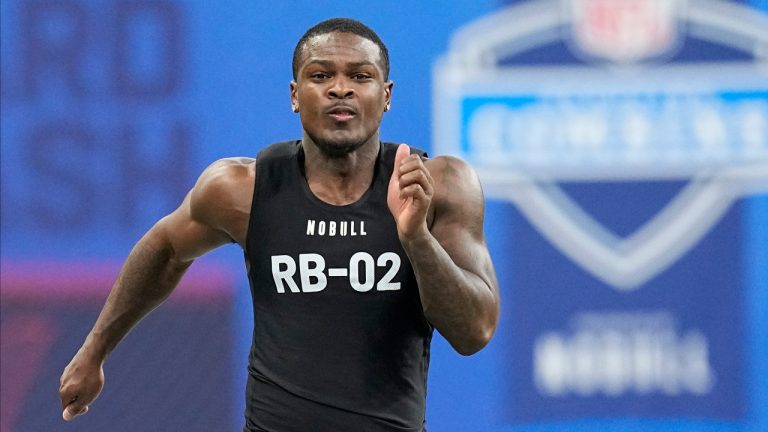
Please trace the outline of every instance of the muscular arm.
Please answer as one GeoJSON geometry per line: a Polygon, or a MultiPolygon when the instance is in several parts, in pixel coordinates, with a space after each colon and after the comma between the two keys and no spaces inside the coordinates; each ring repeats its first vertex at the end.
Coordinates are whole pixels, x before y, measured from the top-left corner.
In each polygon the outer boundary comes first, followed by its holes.
{"type": "Polygon", "coordinates": [[[99,316],[86,341],[85,347],[89,348],[98,358],[105,359],[108,355],[136,323],[168,297],[177,285],[183,275],[196,257],[228,241],[228,236],[197,220],[191,210],[192,191],[178,209],[155,224],[139,241],[128,256],[99,316]]]}
{"type": "Polygon", "coordinates": [[[498,284],[483,233],[483,196],[477,176],[467,164],[455,158],[439,158],[425,162],[411,157],[403,163],[400,175],[402,196],[406,199],[400,205],[414,210],[392,211],[398,223],[398,233],[416,274],[422,305],[427,318],[460,354],[469,355],[478,351],[488,343],[496,328],[499,311],[498,284]],[[431,227],[427,223],[427,216],[430,206],[434,213],[431,227]]]}
{"type": "Polygon", "coordinates": [[[236,238],[244,238],[250,201],[239,203],[248,192],[249,169],[240,162],[230,161],[218,161],[206,170],[178,208],[155,224],[137,243],[126,260],[120,273],[94,326],[80,349],[64,372],[61,379],[60,396],[66,419],[87,411],[87,407],[98,395],[103,385],[102,365],[112,350],[139,321],[168,297],[195,258],[236,238]]]}

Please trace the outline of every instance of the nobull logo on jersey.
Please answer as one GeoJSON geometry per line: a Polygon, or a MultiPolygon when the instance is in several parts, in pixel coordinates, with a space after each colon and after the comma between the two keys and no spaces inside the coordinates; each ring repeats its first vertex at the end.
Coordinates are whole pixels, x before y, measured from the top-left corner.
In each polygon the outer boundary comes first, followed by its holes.
{"type": "Polygon", "coordinates": [[[515,348],[510,354],[510,401],[507,415],[512,422],[631,416],[659,418],[703,417],[733,420],[743,418],[746,410],[742,328],[744,279],[739,261],[740,244],[739,203],[744,197],[768,193],[768,17],[743,5],[722,1],[641,0],[539,0],[508,7],[456,30],[447,53],[434,64],[434,151],[458,155],[478,169],[487,197],[509,201],[516,207],[510,261],[496,265],[510,270],[514,284],[507,312],[515,348]],[[626,322],[610,317],[636,317],[626,322]]]}
{"type": "Polygon", "coordinates": [[[337,236],[344,237],[348,236],[352,237],[357,236],[366,236],[365,221],[326,221],[322,220],[318,221],[313,219],[307,219],[306,236],[326,236],[333,237],[337,236]]]}

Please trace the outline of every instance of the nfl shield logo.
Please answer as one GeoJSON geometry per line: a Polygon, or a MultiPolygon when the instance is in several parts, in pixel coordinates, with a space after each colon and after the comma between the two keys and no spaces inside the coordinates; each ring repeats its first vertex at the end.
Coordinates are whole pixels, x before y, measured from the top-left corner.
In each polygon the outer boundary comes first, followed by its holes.
{"type": "Polygon", "coordinates": [[[567,9],[572,16],[572,25],[569,39],[578,53],[591,57],[603,58],[616,63],[634,63],[647,58],[658,57],[673,51],[678,41],[678,16],[683,4],[683,0],[564,0],[567,9]]]}
{"type": "Polygon", "coordinates": [[[756,310],[768,310],[752,293],[764,293],[766,251],[749,245],[768,245],[765,232],[747,226],[768,220],[762,213],[744,219],[754,195],[764,203],[768,187],[768,69],[764,68],[768,42],[768,16],[732,0],[529,0],[473,22],[455,32],[448,52],[434,65],[434,151],[466,158],[478,171],[486,197],[508,201],[516,208],[497,220],[513,242],[494,251],[508,273],[506,318],[510,320],[501,391],[507,395],[496,426],[505,423],[505,430],[600,430],[606,418],[615,430],[636,430],[638,417],[653,430],[713,429],[726,421],[743,430],[768,430],[768,411],[757,406],[765,398],[749,395],[750,369],[766,375],[768,356],[751,354],[761,322],[756,310]]]}

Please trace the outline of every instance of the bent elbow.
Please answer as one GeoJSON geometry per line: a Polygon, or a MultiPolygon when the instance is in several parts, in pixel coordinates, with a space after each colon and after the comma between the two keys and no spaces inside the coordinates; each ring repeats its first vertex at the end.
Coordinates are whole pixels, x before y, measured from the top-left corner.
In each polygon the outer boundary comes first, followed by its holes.
{"type": "Polygon", "coordinates": [[[482,350],[491,340],[495,330],[495,327],[488,327],[477,330],[472,336],[467,338],[459,343],[450,343],[456,351],[463,356],[470,356],[482,350]]]}

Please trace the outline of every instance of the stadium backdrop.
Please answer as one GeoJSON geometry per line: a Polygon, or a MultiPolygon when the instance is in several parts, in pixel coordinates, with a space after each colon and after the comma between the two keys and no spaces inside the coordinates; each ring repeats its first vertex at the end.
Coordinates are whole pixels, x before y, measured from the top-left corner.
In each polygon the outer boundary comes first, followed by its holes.
{"type": "Polygon", "coordinates": [[[502,289],[502,317],[496,337],[484,351],[468,359],[458,355],[438,336],[433,346],[427,417],[430,431],[506,431],[617,430],[755,431],[768,429],[768,201],[764,187],[768,154],[768,81],[765,75],[723,65],[755,63],[738,39],[751,39],[768,56],[766,28],[736,38],[726,22],[765,23],[768,2],[688,1],[688,9],[674,10],[671,2],[627,0],[619,10],[599,0],[506,2],[498,0],[388,3],[137,0],[10,0],[0,3],[2,38],[2,359],[0,429],[4,432],[46,431],[237,430],[242,421],[245,366],[252,320],[241,254],[234,245],[199,260],[167,303],[130,333],[106,366],[107,386],[90,414],[73,423],[62,423],[57,395],[58,377],[93,322],[124,257],[143,232],[178,203],[207,163],[225,156],[252,155],[271,142],[299,136],[299,122],[289,111],[288,89],[292,48],[304,29],[329,16],[352,16],[375,28],[389,46],[395,83],[393,108],[384,119],[383,139],[407,142],[435,153],[453,152],[473,161],[487,185],[487,234],[502,289]],[[476,75],[464,74],[474,48],[490,42],[495,61],[482,60],[476,75]],[[621,23],[645,26],[656,38],[622,29],[621,23]],[[559,19],[551,29],[545,22],[549,12],[559,19]],[[705,62],[721,65],[713,77],[705,62]]]}

